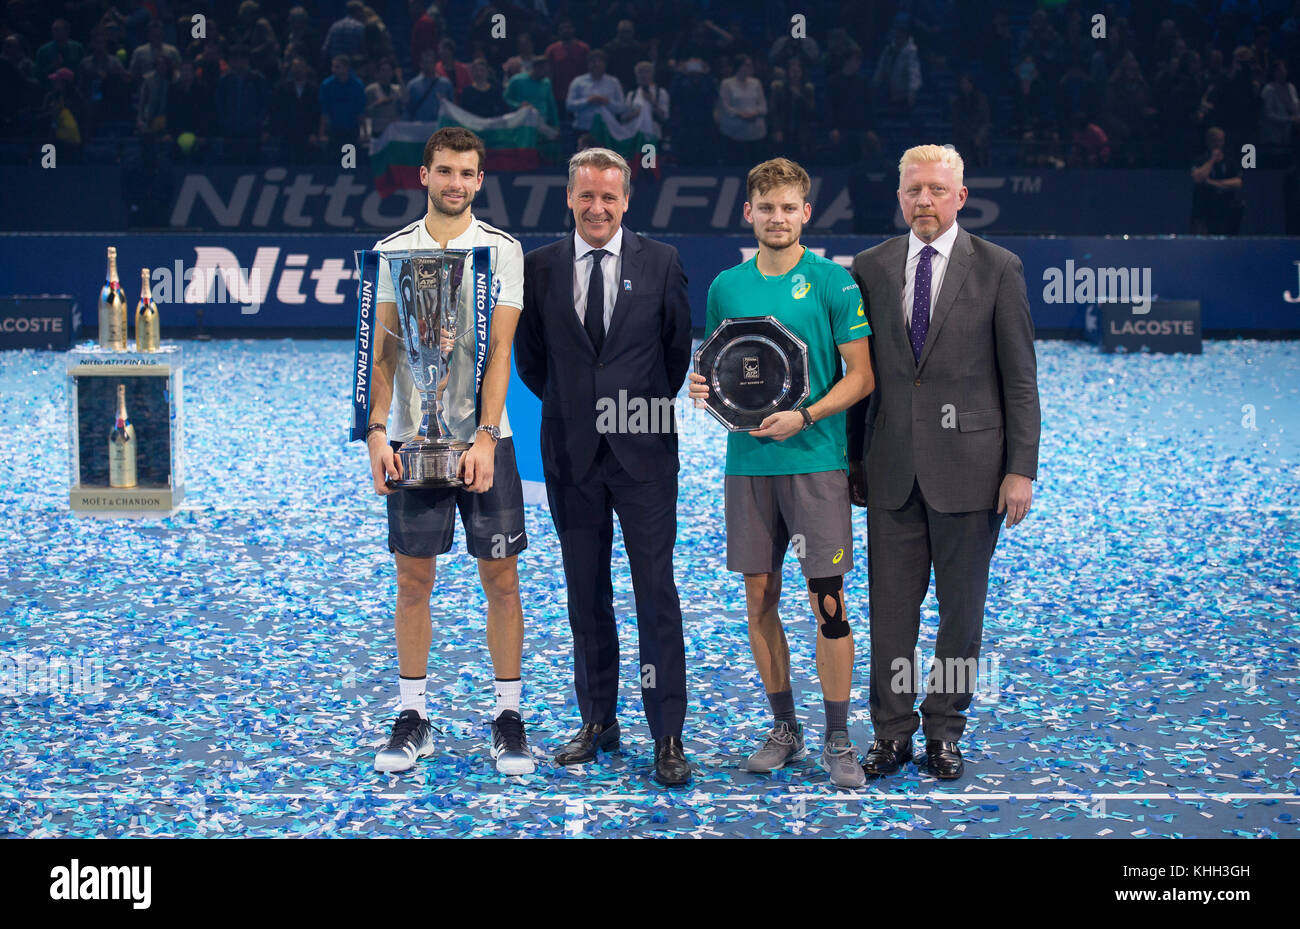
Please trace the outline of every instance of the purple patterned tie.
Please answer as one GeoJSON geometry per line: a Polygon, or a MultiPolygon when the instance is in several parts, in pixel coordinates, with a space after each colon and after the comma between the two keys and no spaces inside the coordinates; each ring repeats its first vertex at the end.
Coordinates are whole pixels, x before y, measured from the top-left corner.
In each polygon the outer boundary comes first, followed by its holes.
{"type": "Polygon", "coordinates": [[[914,297],[909,335],[914,358],[918,362],[924,346],[930,322],[931,288],[932,279],[931,268],[931,257],[938,251],[929,245],[925,245],[920,252],[914,280],[914,297]]]}

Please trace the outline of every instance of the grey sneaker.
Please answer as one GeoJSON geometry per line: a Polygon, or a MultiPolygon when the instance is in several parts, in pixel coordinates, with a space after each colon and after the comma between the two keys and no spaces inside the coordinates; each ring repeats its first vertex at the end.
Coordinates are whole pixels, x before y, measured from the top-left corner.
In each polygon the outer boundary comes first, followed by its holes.
{"type": "Polygon", "coordinates": [[[391,737],[386,747],[377,754],[375,761],[375,770],[382,772],[399,772],[408,770],[413,767],[417,759],[432,755],[434,750],[431,724],[414,710],[404,710],[399,715],[392,729],[391,737]]]}
{"type": "Polygon", "coordinates": [[[838,730],[827,734],[821,760],[821,767],[830,774],[832,783],[838,787],[851,788],[865,787],[866,777],[855,748],[846,731],[838,730]]]}
{"type": "Polygon", "coordinates": [[[783,768],[788,762],[803,759],[806,754],[802,725],[798,724],[794,727],[783,721],[777,721],[770,732],[763,747],[748,756],[744,766],[745,770],[754,773],[767,773],[783,768]]]}

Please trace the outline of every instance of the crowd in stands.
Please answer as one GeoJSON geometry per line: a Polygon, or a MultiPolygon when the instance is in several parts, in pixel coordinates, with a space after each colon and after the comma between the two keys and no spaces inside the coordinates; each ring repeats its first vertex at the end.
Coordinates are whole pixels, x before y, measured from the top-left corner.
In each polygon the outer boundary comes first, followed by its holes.
{"type": "Polygon", "coordinates": [[[810,0],[790,6],[735,0],[408,0],[331,0],[297,7],[253,0],[8,0],[0,17],[0,122],[7,160],[35,160],[41,143],[55,142],[66,160],[122,158],[132,152],[184,162],[258,164],[338,162],[341,147],[379,137],[394,121],[435,122],[450,109],[487,119],[531,107],[558,138],[543,154],[555,164],[589,141],[594,121],[648,114],[664,158],[683,166],[749,165],[777,152],[809,163],[861,165],[920,139],[951,141],[972,168],[1003,166],[1203,168],[1214,150],[1212,129],[1222,134],[1221,153],[1255,144],[1261,166],[1287,166],[1295,160],[1300,102],[1290,76],[1300,64],[1300,0],[1151,0],[1090,4],[1072,0],[1019,0],[989,4],[939,0],[856,3],[810,0]]]}

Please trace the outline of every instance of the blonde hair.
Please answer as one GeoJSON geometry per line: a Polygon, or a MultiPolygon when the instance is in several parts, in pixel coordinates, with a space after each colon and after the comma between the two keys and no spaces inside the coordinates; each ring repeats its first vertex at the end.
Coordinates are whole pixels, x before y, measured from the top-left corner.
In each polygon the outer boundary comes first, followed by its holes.
{"type": "Polygon", "coordinates": [[[907,166],[926,163],[941,163],[951,168],[955,178],[955,186],[960,189],[963,185],[964,169],[964,161],[955,148],[933,144],[913,146],[905,151],[899,162],[900,189],[903,174],[907,166]]]}
{"type": "Polygon", "coordinates": [[[810,177],[804,168],[792,160],[784,157],[779,157],[764,162],[751,169],[747,177],[747,198],[753,202],[755,192],[761,195],[779,187],[792,186],[799,190],[801,198],[806,200],[811,184],[810,177]]]}

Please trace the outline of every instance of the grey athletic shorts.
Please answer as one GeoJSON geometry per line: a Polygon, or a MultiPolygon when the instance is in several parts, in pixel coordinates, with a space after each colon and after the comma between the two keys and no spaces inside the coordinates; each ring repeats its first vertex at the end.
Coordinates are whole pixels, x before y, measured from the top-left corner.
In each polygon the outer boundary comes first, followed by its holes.
{"type": "MultiPolygon", "coordinates": [[[[453,543],[456,511],[459,510],[466,537],[466,548],[472,557],[494,559],[516,555],[527,547],[522,487],[516,464],[511,437],[502,437],[495,447],[493,485],[486,493],[477,493],[461,488],[430,490],[400,489],[386,496],[390,551],[418,558],[434,557],[449,551],[453,543]]],[[[395,451],[403,443],[390,441],[395,451]]]]}
{"type": "Polygon", "coordinates": [[[853,567],[851,509],[847,471],[838,470],[799,474],[766,476],[727,475],[725,479],[725,510],[728,570],[746,574],[779,573],[788,547],[793,547],[806,578],[827,577],[845,574],[853,567]]]}

